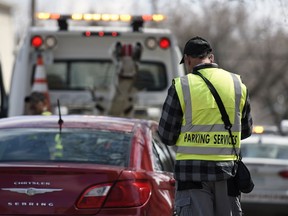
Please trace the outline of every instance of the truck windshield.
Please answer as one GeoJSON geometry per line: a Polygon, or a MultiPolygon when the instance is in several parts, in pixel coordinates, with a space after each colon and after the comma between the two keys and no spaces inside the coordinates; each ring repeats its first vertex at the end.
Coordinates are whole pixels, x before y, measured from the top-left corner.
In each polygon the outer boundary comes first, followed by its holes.
{"type": "MultiPolygon", "coordinates": [[[[73,60],[73,61],[67,60],[69,61],[57,61],[50,65],[45,65],[46,69],[49,89],[52,90],[81,90],[97,88],[102,88],[109,87],[115,81],[116,65],[111,61],[77,61],[73,60]]],[[[155,91],[164,90],[167,86],[167,76],[165,66],[164,64],[157,62],[141,62],[139,65],[139,69],[137,77],[136,76],[135,87],[140,90],[155,91]]]]}

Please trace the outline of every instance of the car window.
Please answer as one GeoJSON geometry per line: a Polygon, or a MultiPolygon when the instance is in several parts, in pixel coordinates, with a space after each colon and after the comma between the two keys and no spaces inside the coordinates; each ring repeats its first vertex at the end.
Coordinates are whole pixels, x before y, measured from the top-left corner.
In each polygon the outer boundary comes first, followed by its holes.
{"type": "Polygon", "coordinates": [[[153,149],[154,165],[155,169],[160,171],[164,171],[173,172],[174,166],[174,164],[173,153],[172,153],[170,148],[162,143],[159,139],[154,137],[152,141],[153,145],[153,149]]]}
{"type": "Polygon", "coordinates": [[[276,159],[287,159],[288,157],[288,137],[282,136],[270,136],[252,135],[251,138],[247,138],[247,140],[243,141],[241,148],[241,153],[243,157],[265,158],[276,159]]]}
{"type": "MultiPolygon", "coordinates": [[[[115,83],[114,76],[116,69],[116,65],[111,61],[72,61],[57,61],[50,65],[46,66],[48,85],[50,90],[75,90],[100,89],[109,87],[114,81],[115,83]]],[[[167,87],[167,78],[165,66],[164,64],[157,62],[141,62],[139,65],[139,72],[136,78],[135,85],[138,89],[142,90],[151,91],[162,90],[167,87]]]]}
{"type": "Polygon", "coordinates": [[[94,130],[70,129],[64,128],[60,136],[57,129],[23,129],[4,129],[0,131],[0,161],[59,161],[91,163],[103,164],[121,166],[127,166],[129,159],[129,153],[131,137],[130,133],[115,132],[94,130]]]}
{"type": "Polygon", "coordinates": [[[260,158],[283,159],[287,159],[288,157],[288,146],[286,147],[275,145],[266,145],[264,146],[252,144],[243,144],[241,148],[241,152],[243,157],[251,157],[260,158]]]}

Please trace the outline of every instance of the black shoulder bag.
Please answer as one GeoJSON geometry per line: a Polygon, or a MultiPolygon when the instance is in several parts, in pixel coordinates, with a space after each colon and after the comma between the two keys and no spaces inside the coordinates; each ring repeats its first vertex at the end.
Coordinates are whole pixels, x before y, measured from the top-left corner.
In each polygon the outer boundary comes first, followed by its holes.
{"type": "Polygon", "coordinates": [[[237,153],[235,146],[234,140],[232,136],[232,130],[231,132],[232,125],[223,103],[217,91],[210,81],[205,77],[198,71],[193,72],[193,73],[200,76],[204,81],[207,85],[213,96],[217,104],[221,114],[223,122],[224,122],[225,128],[229,133],[233,147],[233,149],[237,158],[236,162],[238,167],[235,176],[230,180],[232,180],[232,184],[234,184],[236,190],[236,194],[234,190],[235,195],[240,194],[239,191],[243,193],[249,193],[253,190],[254,186],[254,184],[249,170],[243,162],[242,159],[241,155],[237,153]]]}

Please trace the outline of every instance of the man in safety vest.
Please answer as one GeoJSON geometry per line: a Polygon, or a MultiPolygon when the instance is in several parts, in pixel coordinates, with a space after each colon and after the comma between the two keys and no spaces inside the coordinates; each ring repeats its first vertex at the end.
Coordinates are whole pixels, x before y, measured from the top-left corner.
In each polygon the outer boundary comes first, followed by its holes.
{"type": "MultiPolygon", "coordinates": [[[[29,109],[30,107],[30,113],[28,114],[35,115],[42,115],[49,116],[53,114],[48,110],[48,103],[47,98],[46,98],[44,93],[35,91],[31,93],[30,96],[25,99],[25,102],[28,103],[29,109]]],[[[60,134],[56,134],[54,140],[55,143],[52,146],[50,150],[51,152],[51,159],[53,159],[62,158],[63,154],[63,147],[61,138],[60,134]]]]}
{"type": "Polygon", "coordinates": [[[26,97],[24,102],[28,104],[28,108],[29,110],[28,114],[35,115],[43,115],[48,116],[52,114],[48,109],[48,103],[47,98],[46,98],[44,93],[40,92],[37,92],[35,91],[31,93],[30,96],[26,97]]]}
{"type": "Polygon", "coordinates": [[[180,63],[184,63],[188,73],[182,77],[175,78],[170,88],[169,88],[167,97],[164,103],[161,118],[159,124],[158,132],[161,139],[166,145],[176,145],[176,161],[175,166],[176,192],[175,205],[178,216],[241,216],[242,212],[238,194],[231,194],[229,187],[227,185],[227,180],[235,175],[234,165],[236,158],[235,151],[240,152],[240,140],[249,137],[252,132],[252,118],[250,112],[250,102],[247,88],[242,82],[239,76],[221,69],[214,62],[214,58],[210,44],[204,39],[200,37],[194,37],[187,42],[184,49],[184,55],[180,63]],[[226,129],[220,112],[216,102],[208,87],[204,81],[199,75],[193,74],[196,70],[210,81],[216,89],[222,100],[232,125],[232,135],[231,137],[226,129]],[[233,150],[232,140],[235,145],[233,150]]]}

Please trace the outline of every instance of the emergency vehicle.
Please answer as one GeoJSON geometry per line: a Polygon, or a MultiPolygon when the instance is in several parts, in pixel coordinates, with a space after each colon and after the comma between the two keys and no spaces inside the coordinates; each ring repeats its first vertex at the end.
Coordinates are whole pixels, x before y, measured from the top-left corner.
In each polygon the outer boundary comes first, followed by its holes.
{"type": "MultiPolygon", "coordinates": [[[[134,113],[133,117],[145,117],[158,118],[169,87],[173,78],[184,75],[184,67],[179,65],[182,55],[173,34],[168,29],[144,28],[144,22],[162,21],[165,17],[161,15],[148,15],[138,16],[102,14],[77,14],[67,15],[44,13],[38,13],[36,18],[44,20],[54,20],[57,25],[47,27],[35,26],[30,28],[22,41],[16,57],[9,96],[8,116],[25,115],[25,99],[33,90],[37,73],[40,67],[43,74],[42,81],[48,84],[48,92],[52,113],[56,114],[58,110],[58,100],[64,114],[102,114],[100,110],[112,103],[111,88],[115,83],[115,72],[119,66],[112,54],[115,50],[115,45],[120,44],[132,47],[136,44],[141,45],[141,57],[137,60],[132,57],[137,62],[137,76],[133,78],[134,86],[136,90],[136,96],[133,100],[134,113]],[[121,25],[114,26],[98,25],[108,21],[131,23],[127,26],[121,25]],[[98,24],[94,26],[81,26],[74,23],[89,21],[98,24]]],[[[125,105],[117,100],[114,105],[120,108],[125,105]]],[[[116,88],[114,93],[120,90],[116,88]]]]}

